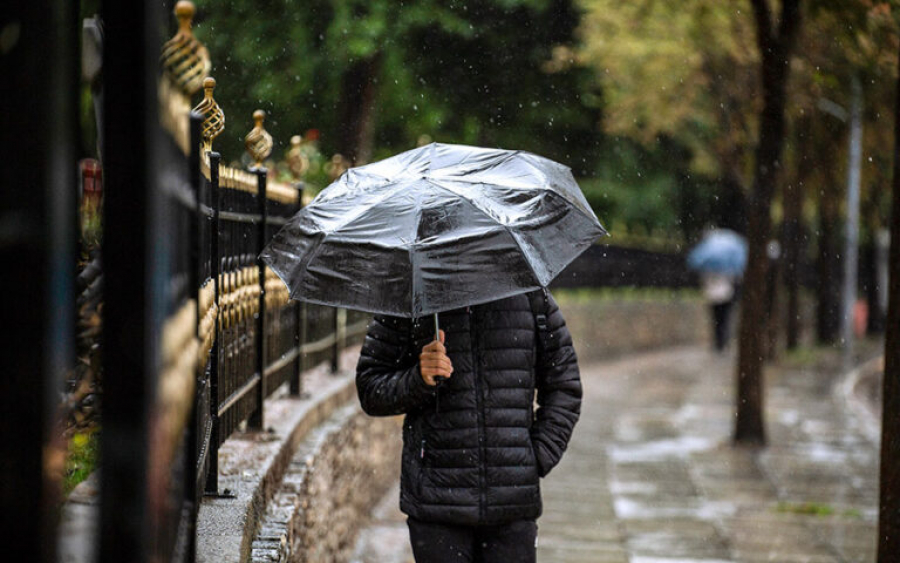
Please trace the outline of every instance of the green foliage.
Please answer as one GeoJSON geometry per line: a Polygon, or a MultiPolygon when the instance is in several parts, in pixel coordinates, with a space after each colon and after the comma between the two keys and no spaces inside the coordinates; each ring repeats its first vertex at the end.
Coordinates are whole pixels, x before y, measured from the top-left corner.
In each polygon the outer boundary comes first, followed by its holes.
{"type": "Polygon", "coordinates": [[[812,502],[796,503],[782,502],[777,503],[776,512],[784,513],[822,517],[836,516],[853,519],[860,519],[862,516],[858,509],[847,509],[839,511],[834,507],[828,504],[812,502]]]}
{"type": "Polygon", "coordinates": [[[375,119],[376,159],[414,146],[422,134],[439,141],[490,145],[531,150],[572,165],[578,174],[593,171],[599,137],[599,99],[590,72],[571,64],[571,41],[578,17],[569,0],[496,0],[478,3],[437,0],[414,2],[343,0],[313,0],[305,2],[234,0],[225,8],[209,0],[199,0],[195,33],[209,47],[218,84],[216,97],[226,114],[227,129],[215,144],[226,160],[236,160],[243,151],[242,138],[250,128],[252,110],[262,108],[269,114],[266,125],[276,141],[274,157],[279,159],[291,135],[313,127],[322,131],[321,146],[326,156],[336,151],[342,76],[354,62],[377,54],[382,58],[375,119]]]}
{"type": "Polygon", "coordinates": [[[65,472],[63,486],[64,497],[68,495],[76,486],[87,478],[94,470],[98,463],[100,447],[99,430],[94,429],[74,434],[69,441],[65,465],[65,472]]]}
{"type": "Polygon", "coordinates": [[[676,199],[677,191],[677,162],[670,162],[670,158],[659,151],[651,152],[625,138],[613,138],[604,143],[601,160],[594,178],[582,180],[580,184],[586,197],[598,216],[608,218],[608,228],[615,236],[626,233],[639,236],[654,235],[660,236],[664,233],[677,230],[679,219],[676,199]]]}
{"type": "MultiPolygon", "coordinates": [[[[610,137],[601,146],[599,163],[593,176],[581,179],[580,184],[586,197],[599,217],[606,220],[608,229],[613,233],[615,244],[620,244],[622,238],[667,240],[677,244],[691,243],[698,240],[704,230],[711,226],[718,226],[741,229],[742,196],[739,187],[729,187],[723,180],[690,172],[690,158],[687,149],[671,139],[662,137],[647,146],[627,137],[610,137]]],[[[643,242],[636,246],[647,247],[643,242]]]]}
{"type": "Polygon", "coordinates": [[[453,11],[470,22],[472,33],[466,36],[455,35],[432,25],[416,29],[407,36],[406,58],[427,101],[438,108],[442,118],[438,128],[427,131],[435,140],[530,150],[571,165],[578,176],[593,172],[601,137],[598,128],[600,115],[599,98],[590,72],[575,65],[572,43],[579,16],[568,0],[539,2],[509,2],[449,3],[453,11]]]}
{"type": "Polygon", "coordinates": [[[341,108],[355,93],[342,91],[347,72],[362,60],[378,57],[377,92],[373,114],[374,159],[383,158],[429,140],[528,150],[570,165],[599,216],[617,234],[691,240],[726,209],[735,210],[734,199],[721,198],[723,168],[744,169],[749,127],[744,73],[753,63],[752,48],[746,48],[746,22],[711,0],[692,0],[684,8],[659,2],[630,4],[596,0],[492,0],[478,3],[446,0],[411,2],[347,0],[311,0],[302,4],[286,0],[235,0],[224,7],[209,0],[199,0],[195,33],[209,47],[218,84],[216,97],[226,114],[227,128],[215,145],[229,163],[243,158],[243,136],[250,130],[253,109],[267,110],[266,126],[275,139],[274,160],[281,159],[292,135],[314,128],[321,132],[319,147],[326,158],[340,149],[341,108]],[[601,122],[618,136],[607,139],[601,129],[601,122]],[[724,90],[730,97],[725,105],[718,103],[724,90]]]}
{"type": "Polygon", "coordinates": [[[752,121],[757,85],[755,40],[749,10],[714,0],[691,0],[680,2],[619,2],[615,0],[580,0],[586,12],[580,28],[582,43],[579,55],[584,63],[595,69],[603,85],[608,109],[603,123],[610,133],[632,137],[648,146],[662,135],[673,139],[690,150],[692,172],[708,176],[745,173],[755,137],[755,126],[752,121]]]}
{"type": "Polygon", "coordinates": [[[689,288],[681,288],[677,289],[669,288],[641,287],[606,287],[599,288],[556,289],[552,291],[555,299],[561,304],[568,304],[593,303],[603,301],[613,302],[654,301],[698,301],[703,299],[701,294],[697,289],[689,288]]]}
{"type": "Polygon", "coordinates": [[[346,67],[346,61],[333,57],[326,38],[334,15],[332,3],[324,0],[312,0],[303,3],[278,1],[233,1],[226,7],[209,0],[198,0],[195,34],[209,49],[213,66],[212,75],[217,79],[216,98],[226,115],[226,129],[215,143],[226,162],[240,159],[244,153],[243,138],[252,127],[252,112],[259,107],[267,112],[266,127],[272,134],[275,144],[273,157],[280,158],[289,145],[290,137],[312,128],[333,131],[339,73],[346,67]]]}
{"type": "MultiPolygon", "coordinates": [[[[804,32],[800,39],[792,85],[794,118],[813,116],[812,139],[798,139],[796,143],[787,145],[789,152],[804,141],[812,145],[830,144],[832,153],[843,164],[846,160],[845,145],[846,125],[839,115],[840,110],[850,106],[850,85],[855,77],[859,79],[863,89],[863,152],[861,194],[862,203],[861,240],[868,243],[875,232],[889,224],[890,207],[889,200],[893,161],[894,130],[891,120],[884,118],[894,112],[898,41],[897,10],[896,3],[867,0],[813,0],[809,7],[804,32]]],[[[810,173],[809,183],[843,183],[845,172],[838,167],[819,166],[810,173]],[[841,176],[833,180],[827,177],[828,173],[841,176]]]]}

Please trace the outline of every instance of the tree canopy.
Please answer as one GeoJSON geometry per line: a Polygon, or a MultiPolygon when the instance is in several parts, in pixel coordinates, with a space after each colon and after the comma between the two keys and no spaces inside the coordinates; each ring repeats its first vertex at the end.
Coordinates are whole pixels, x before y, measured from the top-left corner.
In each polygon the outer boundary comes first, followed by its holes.
{"type": "Polygon", "coordinates": [[[755,137],[754,118],[759,89],[756,70],[758,57],[754,42],[752,20],[743,6],[709,0],[687,0],[675,3],[654,1],[618,2],[611,0],[582,0],[585,13],[579,32],[582,43],[579,57],[593,69],[604,90],[606,109],[604,125],[608,132],[627,136],[649,145],[662,135],[674,139],[691,151],[691,167],[694,172],[709,176],[732,175],[742,179],[748,171],[749,150],[755,137]]]}
{"type": "Polygon", "coordinates": [[[493,145],[539,151],[589,173],[598,150],[600,98],[587,71],[574,65],[570,55],[578,14],[569,0],[495,0],[477,3],[437,0],[414,2],[343,0],[313,0],[306,3],[236,0],[224,8],[207,0],[200,0],[197,34],[209,46],[218,83],[217,97],[229,117],[229,126],[220,142],[227,159],[238,152],[253,110],[259,106],[270,114],[266,124],[282,149],[291,135],[313,127],[322,131],[321,142],[326,153],[341,149],[337,132],[347,125],[342,106],[362,103],[364,85],[371,83],[377,100],[371,116],[376,157],[414,146],[422,134],[441,141],[493,145]],[[346,77],[363,62],[378,60],[355,86],[346,77]]]}

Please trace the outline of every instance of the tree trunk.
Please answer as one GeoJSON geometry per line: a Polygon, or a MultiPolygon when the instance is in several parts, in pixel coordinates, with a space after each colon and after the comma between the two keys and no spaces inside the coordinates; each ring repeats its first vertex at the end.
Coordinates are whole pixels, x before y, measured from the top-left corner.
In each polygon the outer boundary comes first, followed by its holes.
{"type": "Polygon", "coordinates": [[[803,249],[803,229],[802,212],[805,194],[805,182],[812,170],[812,159],[810,154],[811,136],[811,119],[803,118],[798,122],[797,135],[798,155],[795,179],[784,187],[784,218],[782,238],[784,253],[783,278],[786,295],[786,346],[789,351],[795,349],[799,343],[800,327],[799,294],[800,286],[799,271],[804,254],[803,249]]]}
{"type": "Polygon", "coordinates": [[[840,212],[840,190],[835,180],[835,176],[830,160],[826,159],[822,164],[826,168],[823,175],[822,187],[819,191],[818,206],[819,211],[818,224],[818,254],[816,266],[817,279],[816,290],[817,305],[816,316],[816,331],[817,341],[821,344],[832,344],[836,342],[840,326],[840,298],[841,268],[839,244],[840,240],[838,227],[841,223],[840,212]]]}
{"type": "Polygon", "coordinates": [[[869,328],[870,334],[884,334],[886,327],[886,320],[888,297],[888,281],[890,233],[885,227],[879,227],[874,235],[873,250],[873,283],[874,293],[870,307],[870,323],[869,328]]]}
{"type": "Polygon", "coordinates": [[[379,53],[371,57],[354,62],[344,73],[341,80],[341,94],[339,106],[340,121],[339,126],[338,150],[347,160],[351,166],[363,164],[370,160],[373,148],[375,107],[378,93],[378,77],[380,73],[382,57],[379,53]]]}
{"type": "Polygon", "coordinates": [[[775,360],[777,356],[780,324],[776,311],[780,310],[780,292],[779,283],[783,266],[781,250],[776,242],[773,248],[767,245],[769,262],[767,268],[766,291],[766,311],[764,333],[765,338],[764,342],[765,358],[770,361],[775,360]]]}
{"type": "Polygon", "coordinates": [[[893,201],[890,258],[889,299],[885,348],[885,367],[883,383],[883,410],[882,429],[878,563],[894,562],[900,550],[900,418],[896,415],[900,407],[900,223],[900,156],[897,151],[900,147],[900,80],[898,80],[897,102],[895,108],[895,138],[893,180],[893,201]]]}
{"type": "Polygon", "coordinates": [[[798,0],[783,0],[780,20],[777,33],[773,28],[767,0],[752,0],[756,26],[757,42],[762,60],[761,70],[764,104],[760,120],[760,138],[756,149],[753,184],[749,202],[748,225],[749,253],[741,315],[739,354],[737,368],[737,386],[736,417],[734,439],[737,444],[764,444],[766,440],[763,418],[763,388],[762,373],[764,352],[765,290],[768,262],[766,250],[771,228],[770,208],[776,184],[784,140],[786,89],[790,60],[800,19],[798,0]]]}
{"type": "Polygon", "coordinates": [[[799,343],[801,327],[800,322],[800,309],[799,298],[800,288],[799,271],[803,254],[802,235],[802,220],[801,215],[803,195],[802,186],[794,185],[785,188],[785,222],[783,227],[784,257],[783,280],[786,294],[785,327],[786,349],[795,350],[799,343]]]}
{"type": "Polygon", "coordinates": [[[861,279],[860,288],[865,293],[868,310],[866,332],[868,336],[879,336],[884,334],[884,325],[887,306],[887,285],[888,249],[890,233],[885,226],[886,222],[882,217],[880,202],[881,194],[890,193],[890,182],[880,182],[872,186],[862,204],[861,216],[865,222],[869,234],[868,239],[861,249],[860,277],[861,279]]]}

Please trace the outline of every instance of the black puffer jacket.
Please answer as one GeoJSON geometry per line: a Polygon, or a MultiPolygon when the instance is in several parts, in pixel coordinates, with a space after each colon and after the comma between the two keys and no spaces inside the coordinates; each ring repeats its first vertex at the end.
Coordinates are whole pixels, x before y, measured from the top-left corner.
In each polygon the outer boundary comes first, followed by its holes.
{"type": "Polygon", "coordinates": [[[357,387],[362,407],[368,414],[378,416],[405,414],[400,507],[406,514],[420,520],[467,525],[494,524],[539,517],[541,510],[539,480],[560,461],[580,412],[582,388],[571,338],[559,309],[548,293],[549,301],[543,308],[548,321],[543,344],[536,347],[538,334],[529,296],[520,295],[481,305],[440,314],[440,327],[446,332],[445,347],[454,367],[453,376],[437,389],[426,385],[418,370],[418,356],[423,346],[435,338],[433,321],[376,316],[368,330],[357,369],[357,387]],[[535,389],[539,408],[534,410],[535,389]]]}

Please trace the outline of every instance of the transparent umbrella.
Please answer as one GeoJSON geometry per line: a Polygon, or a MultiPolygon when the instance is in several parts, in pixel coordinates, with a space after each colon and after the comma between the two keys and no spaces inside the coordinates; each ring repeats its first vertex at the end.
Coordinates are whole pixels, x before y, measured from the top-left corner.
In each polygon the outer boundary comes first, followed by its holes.
{"type": "Polygon", "coordinates": [[[403,317],[420,317],[438,312],[478,304],[544,287],[570,262],[605,232],[577,185],[568,167],[531,153],[433,143],[372,164],[350,169],[292,218],[263,251],[261,257],[287,285],[293,299],[403,317]]]}

